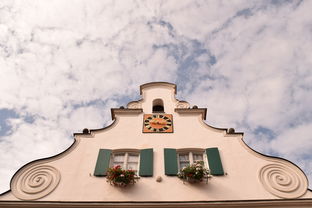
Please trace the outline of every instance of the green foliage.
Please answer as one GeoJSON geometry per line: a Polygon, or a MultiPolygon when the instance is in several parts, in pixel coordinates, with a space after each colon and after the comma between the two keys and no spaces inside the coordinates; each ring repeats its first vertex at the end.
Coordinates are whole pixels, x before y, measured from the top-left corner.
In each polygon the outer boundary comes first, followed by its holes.
{"type": "Polygon", "coordinates": [[[206,167],[205,169],[204,164],[201,160],[201,162],[197,162],[183,168],[182,168],[178,174],[178,177],[182,179],[183,180],[190,182],[200,182],[204,179],[202,178],[206,178],[210,177],[210,172],[206,167]]]}
{"type": "Polygon", "coordinates": [[[108,169],[106,178],[109,183],[113,185],[120,186],[126,186],[129,184],[134,184],[136,179],[136,174],[134,170],[123,170],[120,165],[108,169]]]}

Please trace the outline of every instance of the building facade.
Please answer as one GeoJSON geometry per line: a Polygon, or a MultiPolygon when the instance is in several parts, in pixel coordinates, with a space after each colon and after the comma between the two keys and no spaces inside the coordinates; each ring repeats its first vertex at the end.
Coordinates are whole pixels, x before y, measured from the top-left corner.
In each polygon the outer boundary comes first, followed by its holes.
{"type": "Polygon", "coordinates": [[[155,82],[146,84],[140,86],[141,100],[129,102],[127,107],[111,109],[113,124],[102,129],[84,129],[83,133],[74,133],[75,141],[72,146],[62,153],[53,157],[34,161],[20,168],[13,177],[11,181],[11,189],[0,196],[0,207],[155,207],[312,207],[312,193],[308,188],[308,180],[304,173],[294,164],[284,159],[266,156],[253,150],[243,142],[243,133],[237,133],[232,129],[221,129],[210,126],[205,123],[206,115],[206,108],[191,107],[186,101],[180,101],[175,98],[176,90],[176,85],[163,82],[155,82]],[[193,164],[198,164],[197,174],[200,168],[210,170],[209,174],[205,174],[199,179],[194,177],[193,172],[183,172],[193,164]],[[110,178],[112,172],[116,167],[132,171],[120,173],[124,179],[110,178]],[[136,181],[136,184],[127,184],[126,175],[135,173],[130,182],[136,181]]]}

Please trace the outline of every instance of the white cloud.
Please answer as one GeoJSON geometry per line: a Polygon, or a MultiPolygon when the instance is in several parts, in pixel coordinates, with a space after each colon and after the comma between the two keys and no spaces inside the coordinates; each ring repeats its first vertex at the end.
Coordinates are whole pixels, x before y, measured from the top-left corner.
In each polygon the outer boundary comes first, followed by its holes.
{"type": "MultiPolygon", "coordinates": [[[[87,128],[99,128],[110,122],[109,108],[124,105],[133,98],[138,98],[138,85],[152,81],[166,81],[178,83],[179,96],[195,105],[208,108],[208,123],[218,127],[234,127],[240,131],[245,131],[246,140],[253,147],[266,153],[273,153],[294,160],[307,170],[309,158],[305,155],[311,148],[308,131],[311,121],[312,57],[311,59],[312,44],[311,1],[304,1],[299,4],[295,1],[272,4],[265,2],[239,1],[232,2],[212,1],[85,1],[40,1],[1,1],[0,8],[0,75],[3,79],[0,84],[0,108],[14,110],[20,118],[6,120],[11,127],[11,135],[1,138],[1,155],[5,155],[5,160],[0,161],[0,170],[2,191],[8,190],[8,181],[16,169],[30,160],[54,154],[63,150],[72,142],[71,133],[87,128]],[[293,141],[294,137],[302,142],[296,145],[293,141]],[[27,117],[33,118],[33,122],[27,121],[27,117]],[[303,149],[302,154],[298,153],[297,149],[303,149]],[[36,152],[31,151],[32,147],[36,148],[36,152]]],[[[310,179],[312,174],[308,172],[310,179]]]]}
{"type": "Polygon", "coordinates": [[[275,151],[282,155],[293,158],[297,159],[304,156],[310,156],[310,154],[312,150],[312,137],[311,135],[312,123],[307,123],[292,128],[284,129],[276,138],[270,142],[272,150],[273,149],[275,149],[275,151]]]}

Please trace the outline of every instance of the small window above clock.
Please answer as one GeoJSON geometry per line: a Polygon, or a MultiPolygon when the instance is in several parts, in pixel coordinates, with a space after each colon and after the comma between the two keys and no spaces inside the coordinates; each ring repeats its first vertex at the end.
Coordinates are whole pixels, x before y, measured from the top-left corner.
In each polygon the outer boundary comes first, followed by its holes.
{"type": "Polygon", "coordinates": [[[161,99],[156,99],[154,100],[153,101],[153,113],[164,113],[164,107],[163,100],[161,99]]]}

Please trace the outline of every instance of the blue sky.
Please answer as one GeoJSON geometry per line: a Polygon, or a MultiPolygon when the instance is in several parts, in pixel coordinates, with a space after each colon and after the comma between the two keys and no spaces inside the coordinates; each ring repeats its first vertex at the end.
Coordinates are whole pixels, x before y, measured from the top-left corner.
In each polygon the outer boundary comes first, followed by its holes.
{"type": "Polygon", "coordinates": [[[208,109],[207,124],[222,128],[233,128],[245,133],[244,139],[252,148],[263,153],[285,158],[295,163],[304,170],[310,181],[312,180],[312,140],[310,132],[312,128],[312,26],[311,1],[194,1],[97,1],[28,0],[24,1],[0,1],[0,75],[2,79],[0,85],[0,179],[0,192],[8,191],[10,178],[22,165],[35,159],[54,155],[66,149],[73,141],[72,134],[86,128],[100,128],[111,123],[110,108],[124,106],[130,101],[139,99],[139,85],[154,81],[165,81],[177,84],[178,90],[177,98],[208,109]]]}

